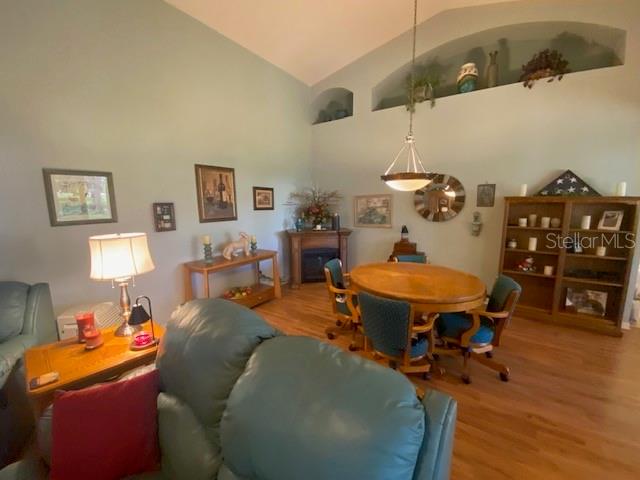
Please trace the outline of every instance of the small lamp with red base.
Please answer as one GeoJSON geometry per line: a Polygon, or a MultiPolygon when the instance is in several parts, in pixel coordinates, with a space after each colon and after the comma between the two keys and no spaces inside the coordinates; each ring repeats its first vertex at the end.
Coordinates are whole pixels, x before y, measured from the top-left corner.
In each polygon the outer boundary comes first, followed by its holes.
{"type": "Polygon", "coordinates": [[[158,344],[158,340],[155,336],[150,297],[144,296],[140,296],[136,298],[135,304],[132,308],[128,324],[134,326],[141,325],[151,320],[151,333],[144,330],[134,333],[130,347],[131,350],[141,350],[152,347],[158,344]],[[139,301],[143,299],[146,299],[149,308],[149,312],[146,311],[144,307],[139,301]]]}

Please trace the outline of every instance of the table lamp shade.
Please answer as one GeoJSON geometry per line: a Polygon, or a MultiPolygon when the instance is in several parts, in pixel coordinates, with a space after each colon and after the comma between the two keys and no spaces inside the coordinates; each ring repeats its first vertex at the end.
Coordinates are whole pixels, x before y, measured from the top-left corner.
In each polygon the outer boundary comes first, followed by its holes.
{"type": "Polygon", "coordinates": [[[91,261],[91,269],[90,278],[96,280],[111,280],[126,279],[141,274],[152,271],[155,267],[148,248],[147,237],[146,233],[125,233],[94,236],[89,238],[91,261]]]}

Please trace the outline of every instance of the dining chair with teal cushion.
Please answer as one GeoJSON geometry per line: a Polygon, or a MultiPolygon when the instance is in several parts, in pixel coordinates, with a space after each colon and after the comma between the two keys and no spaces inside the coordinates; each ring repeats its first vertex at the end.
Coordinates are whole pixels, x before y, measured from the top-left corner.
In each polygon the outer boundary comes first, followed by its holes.
{"type": "Polygon", "coordinates": [[[336,317],[336,326],[331,326],[324,330],[329,339],[334,339],[341,334],[351,334],[352,340],[349,348],[354,351],[357,347],[356,342],[356,338],[360,324],[358,308],[358,298],[355,292],[348,288],[349,274],[344,272],[341,260],[336,258],[331,260],[325,264],[324,269],[326,284],[328,290],[333,312],[336,317]]]}
{"type": "Polygon", "coordinates": [[[502,381],[508,381],[510,372],[508,367],[493,360],[493,349],[500,345],[502,333],[510,321],[522,290],[520,285],[508,276],[500,275],[494,284],[492,291],[485,308],[465,312],[440,314],[436,327],[439,336],[445,345],[461,352],[464,360],[464,371],[461,379],[466,383],[470,383],[469,366],[469,359],[473,359],[498,372],[502,381]]]}
{"type": "Polygon", "coordinates": [[[425,378],[430,370],[431,365],[428,361],[430,353],[430,347],[433,343],[430,339],[431,328],[426,328],[414,325],[414,312],[412,306],[407,302],[387,299],[364,292],[359,294],[361,319],[366,341],[366,351],[370,345],[375,356],[380,356],[388,360],[391,367],[406,373],[422,373],[425,378]]]}
{"type": "Polygon", "coordinates": [[[401,262],[418,263],[427,264],[427,258],[425,254],[400,254],[392,256],[392,261],[397,262],[401,262]]]}

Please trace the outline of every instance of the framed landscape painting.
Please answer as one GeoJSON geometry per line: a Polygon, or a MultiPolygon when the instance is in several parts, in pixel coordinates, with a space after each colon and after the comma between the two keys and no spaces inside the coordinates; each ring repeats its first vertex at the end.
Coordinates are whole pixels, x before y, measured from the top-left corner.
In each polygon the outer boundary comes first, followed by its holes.
{"type": "Polygon", "coordinates": [[[391,228],[392,224],[392,195],[388,194],[382,194],[378,195],[366,195],[354,197],[354,225],[357,227],[366,227],[391,228]]]}
{"type": "Polygon", "coordinates": [[[274,210],[274,189],[269,187],[257,187],[253,186],[253,198],[254,210],[274,210]]]}
{"type": "Polygon", "coordinates": [[[112,174],[108,172],[58,169],[43,169],[44,184],[48,210],[51,226],[62,226],[118,222],[112,174]]]}
{"type": "Polygon", "coordinates": [[[222,221],[237,220],[237,209],[236,196],[235,173],[233,168],[220,167],[196,164],[195,167],[197,194],[198,208],[200,223],[222,221]]]}

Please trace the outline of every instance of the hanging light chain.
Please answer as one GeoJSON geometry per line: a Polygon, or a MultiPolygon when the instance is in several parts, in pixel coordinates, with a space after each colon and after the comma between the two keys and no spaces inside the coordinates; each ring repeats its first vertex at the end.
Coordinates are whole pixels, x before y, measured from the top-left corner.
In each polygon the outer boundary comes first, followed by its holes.
{"type": "Polygon", "coordinates": [[[409,135],[413,135],[413,113],[415,108],[414,99],[414,94],[415,84],[414,86],[415,76],[414,72],[415,70],[416,46],[417,26],[417,0],[414,0],[414,7],[413,24],[412,37],[413,35],[412,44],[412,56],[410,76],[410,101],[409,122],[409,135]]]}

